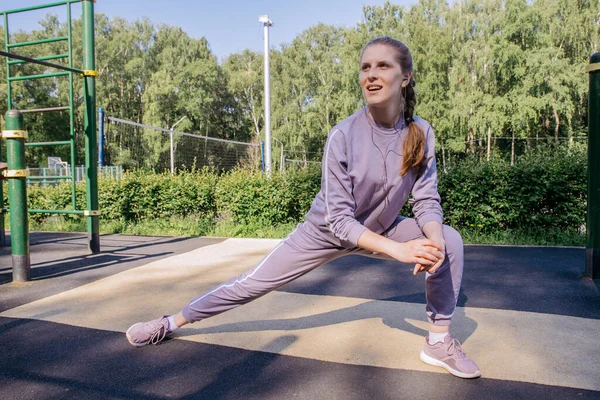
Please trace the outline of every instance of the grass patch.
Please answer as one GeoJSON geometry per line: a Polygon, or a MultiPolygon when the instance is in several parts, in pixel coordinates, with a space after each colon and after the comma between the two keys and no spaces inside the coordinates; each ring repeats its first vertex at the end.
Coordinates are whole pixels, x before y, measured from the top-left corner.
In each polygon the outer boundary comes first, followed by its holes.
{"type": "Polygon", "coordinates": [[[297,223],[282,224],[275,227],[257,222],[253,222],[243,225],[238,225],[229,220],[225,220],[218,223],[208,236],[229,237],[263,238],[272,238],[277,239],[285,237],[296,228],[297,223]]]}
{"type": "Polygon", "coordinates": [[[540,228],[529,228],[527,229],[509,229],[493,232],[484,232],[473,230],[463,229],[459,229],[465,244],[484,244],[507,245],[533,245],[556,246],[585,246],[586,242],[586,234],[571,230],[548,229],[540,228]]]}
{"type": "MultiPolygon", "coordinates": [[[[223,220],[216,224],[210,218],[175,217],[167,219],[147,219],[136,222],[114,221],[100,221],[100,234],[125,234],[147,236],[202,236],[225,237],[270,238],[283,238],[296,228],[296,223],[282,224],[275,227],[258,222],[253,222],[243,225],[236,224],[229,220],[223,220]]],[[[30,220],[30,230],[35,231],[68,232],[87,232],[87,224],[85,219],[60,216],[55,216],[41,222],[30,220]]],[[[7,223],[6,230],[10,229],[7,223]]]]}
{"type": "Polygon", "coordinates": [[[100,221],[100,233],[111,234],[126,234],[148,236],[207,236],[210,232],[213,226],[212,221],[204,218],[174,218],[167,219],[153,219],[143,220],[135,223],[120,221],[100,221]]]}
{"type": "MultiPolygon", "coordinates": [[[[78,218],[59,216],[51,217],[42,222],[39,222],[33,219],[29,219],[29,227],[30,231],[66,232],[87,232],[87,224],[86,220],[82,218],[78,218]]],[[[6,229],[11,229],[8,225],[6,229]]]]}
{"type": "MultiPolygon", "coordinates": [[[[203,236],[226,237],[267,238],[281,239],[285,237],[297,227],[296,223],[282,224],[274,227],[256,220],[246,224],[236,224],[230,220],[223,220],[215,224],[210,218],[176,217],[168,219],[150,219],[137,222],[111,221],[100,221],[100,234],[123,234],[157,236],[203,236]]],[[[585,246],[586,240],[586,234],[573,230],[567,230],[536,228],[520,229],[509,229],[492,232],[485,232],[463,228],[459,230],[465,244],[518,245],[575,246],[585,246]]],[[[72,232],[87,232],[87,225],[85,219],[61,216],[55,216],[41,223],[30,219],[30,230],[41,231],[72,232]]]]}

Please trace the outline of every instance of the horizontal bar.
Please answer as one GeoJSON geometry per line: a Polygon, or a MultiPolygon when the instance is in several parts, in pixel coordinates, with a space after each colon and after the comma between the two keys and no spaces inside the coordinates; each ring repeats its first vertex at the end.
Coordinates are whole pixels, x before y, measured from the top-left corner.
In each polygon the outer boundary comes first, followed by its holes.
{"type": "Polygon", "coordinates": [[[32,63],[41,65],[53,68],[60,69],[67,71],[83,74],[85,71],[69,67],[51,63],[44,61],[40,61],[33,58],[28,57],[11,53],[0,51],[0,55],[6,56],[7,57],[25,61],[32,63]]]}
{"type": "Polygon", "coordinates": [[[161,128],[142,124],[112,117],[106,117],[109,121],[121,123],[128,125],[149,129],[162,132],[166,134],[170,134],[172,132],[179,135],[192,137],[202,139],[230,143],[238,144],[257,147],[261,145],[257,143],[253,143],[241,142],[204,136],[187,133],[184,132],[172,131],[168,129],[161,128]]]}
{"type": "Polygon", "coordinates": [[[68,37],[67,36],[63,36],[61,37],[43,39],[32,41],[9,44],[6,46],[8,49],[33,45],[48,43],[51,43],[61,41],[68,41],[68,37]]]}
{"type": "Polygon", "coordinates": [[[46,112],[59,111],[65,111],[70,110],[70,106],[62,106],[58,107],[41,108],[35,109],[28,109],[18,110],[19,112],[24,113],[46,112]]]}
{"type": "Polygon", "coordinates": [[[63,1],[46,4],[42,5],[32,6],[24,8],[16,9],[0,12],[0,15],[5,14],[10,14],[24,12],[28,11],[41,9],[48,8],[65,5],[72,3],[77,3],[83,1],[81,0],[63,0],[63,1]]]}
{"type": "Polygon", "coordinates": [[[49,180],[58,179],[56,180],[65,179],[72,179],[72,176],[68,175],[70,176],[31,176],[27,177],[27,180],[49,180]]]}
{"type": "Polygon", "coordinates": [[[49,210],[31,209],[33,210],[28,210],[29,213],[38,213],[57,214],[74,214],[83,215],[85,211],[81,210],[49,210]]]}
{"type": "Polygon", "coordinates": [[[8,78],[9,82],[15,81],[19,81],[33,79],[38,79],[51,77],[66,76],[70,73],[68,72],[58,72],[54,73],[25,76],[13,77],[8,78]]]}
{"type": "MultiPolygon", "coordinates": [[[[46,60],[57,59],[67,58],[70,56],[66,53],[63,54],[54,55],[36,58],[35,59],[35,60],[42,61],[46,60]]],[[[8,64],[11,65],[22,64],[28,62],[23,60],[22,60],[19,60],[15,61],[9,61],[8,64]]]]}
{"type": "Polygon", "coordinates": [[[72,141],[55,141],[53,142],[39,142],[25,143],[26,146],[36,147],[47,146],[51,146],[70,145],[72,141]]]}

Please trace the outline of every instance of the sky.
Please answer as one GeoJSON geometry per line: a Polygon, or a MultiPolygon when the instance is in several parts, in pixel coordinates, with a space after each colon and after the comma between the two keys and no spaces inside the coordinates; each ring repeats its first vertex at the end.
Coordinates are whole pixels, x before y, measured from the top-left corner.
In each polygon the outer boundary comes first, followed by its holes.
{"type": "MultiPolygon", "coordinates": [[[[132,21],[146,17],[155,24],[163,23],[180,27],[189,35],[194,38],[206,37],[213,52],[222,62],[230,53],[238,53],[247,48],[256,51],[262,52],[264,48],[263,27],[258,20],[258,15],[268,15],[275,25],[268,30],[271,47],[278,48],[284,43],[289,43],[299,34],[310,27],[322,23],[339,26],[353,27],[362,20],[362,9],[364,5],[383,5],[385,0],[218,0],[97,0],[94,6],[96,13],[103,13],[110,18],[119,17],[132,21]]],[[[62,6],[9,15],[9,31],[30,30],[40,26],[36,23],[49,12],[58,16],[61,21],[66,21],[66,6],[62,6]]],[[[0,0],[0,11],[52,3],[57,0],[0,0]]],[[[81,18],[81,4],[74,4],[72,8],[73,18],[81,18]]],[[[416,3],[416,0],[393,0],[392,3],[406,6],[416,3]]]]}

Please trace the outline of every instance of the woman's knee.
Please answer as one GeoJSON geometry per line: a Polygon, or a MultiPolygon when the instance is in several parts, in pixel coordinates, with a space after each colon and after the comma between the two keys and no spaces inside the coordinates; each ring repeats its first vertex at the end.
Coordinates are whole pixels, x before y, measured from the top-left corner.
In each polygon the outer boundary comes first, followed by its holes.
{"type": "Polygon", "coordinates": [[[461,236],[459,232],[453,228],[447,225],[443,225],[443,233],[446,244],[446,249],[448,253],[455,253],[463,251],[463,241],[461,236]]]}

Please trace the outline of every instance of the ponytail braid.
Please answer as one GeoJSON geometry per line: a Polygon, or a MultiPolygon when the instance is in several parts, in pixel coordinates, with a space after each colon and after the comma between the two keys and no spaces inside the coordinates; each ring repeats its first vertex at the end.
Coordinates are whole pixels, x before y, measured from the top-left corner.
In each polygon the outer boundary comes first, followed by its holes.
{"type": "Polygon", "coordinates": [[[409,132],[403,143],[403,160],[400,172],[400,175],[403,176],[407,174],[411,168],[416,168],[418,174],[420,173],[425,153],[425,137],[424,133],[417,123],[413,119],[414,108],[416,104],[416,95],[414,87],[417,84],[411,75],[410,81],[404,89],[404,119],[409,128],[409,132]]]}

